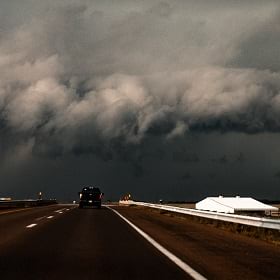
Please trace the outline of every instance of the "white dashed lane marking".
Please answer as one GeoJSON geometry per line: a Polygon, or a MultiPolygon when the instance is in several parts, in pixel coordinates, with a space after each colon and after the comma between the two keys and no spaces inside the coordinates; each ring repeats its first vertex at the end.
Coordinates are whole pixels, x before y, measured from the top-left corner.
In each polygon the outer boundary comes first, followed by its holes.
{"type": "Polygon", "coordinates": [[[36,226],[38,224],[31,224],[27,226],[25,227],[27,228],[32,228],[36,226]]]}
{"type": "MultiPolygon", "coordinates": [[[[35,219],[35,221],[40,221],[44,219],[44,218],[49,219],[55,218],[54,217],[54,215],[49,215],[51,216],[43,216],[35,219]]],[[[61,214],[65,213],[62,211],[68,211],[71,209],[67,208],[63,208],[61,209],[56,210],[53,212],[56,212],[57,214],[61,214]]],[[[28,228],[32,228],[38,225],[36,223],[32,223],[34,224],[31,224],[25,227],[28,228]]]]}
{"type": "Polygon", "coordinates": [[[63,211],[67,208],[64,208],[62,209],[57,210],[54,212],[59,213],[63,213],[63,211]]]}
{"type": "Polygon", "coordinates": [[[34,220],[39,221],[43,219],[47,217],[46,216],[42,216],[42,217],[37,218],[34,220]]]}

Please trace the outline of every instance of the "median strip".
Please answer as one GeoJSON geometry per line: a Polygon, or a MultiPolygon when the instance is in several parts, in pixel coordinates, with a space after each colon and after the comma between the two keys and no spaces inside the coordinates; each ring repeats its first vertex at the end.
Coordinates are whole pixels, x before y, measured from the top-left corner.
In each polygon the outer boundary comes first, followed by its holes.
{"type": "Polygon", "coordinates": [[[161,245],[146,233],[139,228],[127,219],[114,209],[110,208],[112,207],[104,206],[111,210],[128,224],[144,238],[152,245],[170,260],[174,263],[194,279],[197,280],[207,280],[206,278],[193,269],[191,267],[176,256],[161,245]]]}
{"type": "Polygon", "coordinates": [[[25,208],[23,209],[10,210],[6,211],[2,212],[1,210],[0,215],[9,214],[18,212],[30,210],[32,208],[25,208]]]}

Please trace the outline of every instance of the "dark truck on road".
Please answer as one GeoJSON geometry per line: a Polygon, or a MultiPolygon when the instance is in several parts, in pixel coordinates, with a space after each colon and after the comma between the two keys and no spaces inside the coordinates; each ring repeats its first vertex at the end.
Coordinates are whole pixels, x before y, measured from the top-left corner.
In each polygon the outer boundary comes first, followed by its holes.
{"type": "Polygon", "coordinates": [[[99,188],[95,187],[84,187],[81,192],[79,192],[80,197],[79,208],[83,208],[86,206],[96,206],[99,208],[101,208],[101,204],[102,198],[104,194],[101,192],[99,188]]]}

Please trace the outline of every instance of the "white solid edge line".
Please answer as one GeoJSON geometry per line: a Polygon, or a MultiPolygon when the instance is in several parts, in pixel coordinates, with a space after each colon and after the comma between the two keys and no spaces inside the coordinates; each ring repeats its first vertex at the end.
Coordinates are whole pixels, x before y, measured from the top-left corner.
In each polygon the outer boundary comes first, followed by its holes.
{"type": "Polygon", "coordinates": [[[31,228],[36,226],[38,224],[31,224],[27,226],[25,227],[27,228],[31,228]]]}
{"type": "Polygon", "coordinates": [[[114,209],[110,208],[112,207],[104,206],[111,210],[127,223],[135,230],[152,245],[164,255],[168,258],[179,267],[193,278],[193,279],[198,280],[207,280],[207,278],[206,278],[193,269],[188,265],[176,256],[161,245],[151,237],[131,222],[114,209]]]}

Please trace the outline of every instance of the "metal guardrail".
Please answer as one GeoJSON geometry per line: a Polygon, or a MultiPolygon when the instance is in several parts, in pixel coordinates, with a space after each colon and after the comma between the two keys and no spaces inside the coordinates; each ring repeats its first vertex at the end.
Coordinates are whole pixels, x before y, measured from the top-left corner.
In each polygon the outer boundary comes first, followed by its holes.
{"type": "Polygon", "coordinates": [[[55,204],[58,202],[54,199],[50,200],[33,200],[29,199],[31,200],[16,200],[0,201],[0,209],[7,208],[23,208],[28,207],[45,206],[55,204]]]}
{"type": "Polygon", "coordinates": [[[119,204],[130,205],[136,205],[149,207],[168,211],[195,216],[222,221],[241,224],[258,227],[271,229],[280,230],[280,220],[275,220],[266,218],[262,218],[240,215],[232,214],[228,214],[213,212],[204,211],[200,210],[183,208],[179,207],[156,204],[141,202],[136,202],[131,200],[129,201],[120,201],[119,204]]]}

